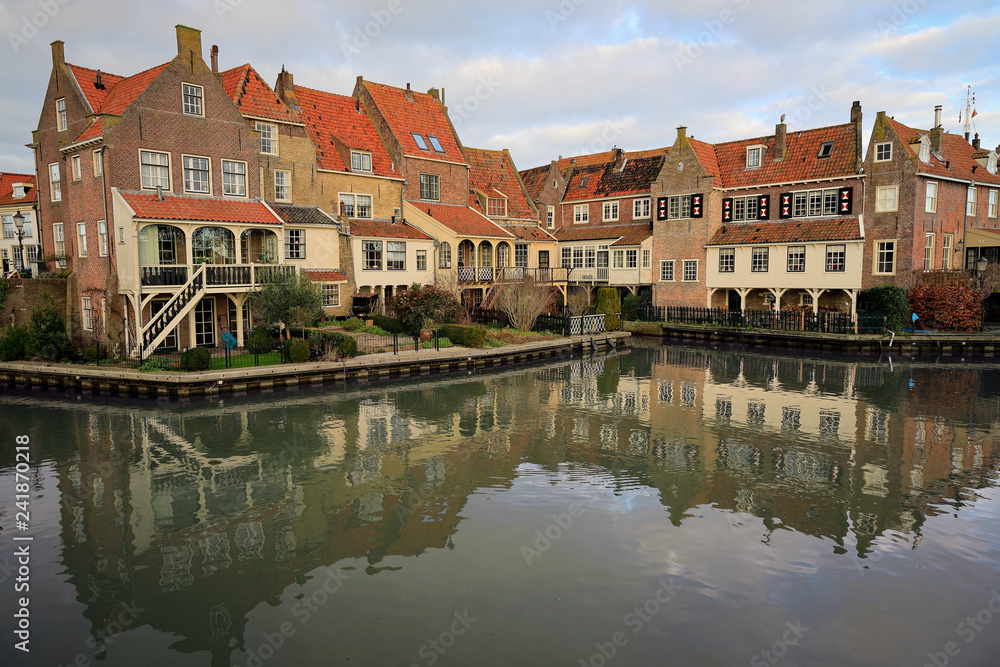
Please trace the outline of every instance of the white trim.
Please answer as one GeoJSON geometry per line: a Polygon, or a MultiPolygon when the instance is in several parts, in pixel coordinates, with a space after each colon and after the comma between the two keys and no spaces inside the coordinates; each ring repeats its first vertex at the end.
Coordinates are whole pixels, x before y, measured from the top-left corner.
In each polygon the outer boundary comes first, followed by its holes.
{"type": "MultiPolygon", "coordinates": [[[[258,153],[265,155],[279,155],[280,148],[279,133],[277,127],[277,125],[271,122],[256,121],[253,129],[260,135],[261,133],[259,125],[268,125],[274,127],[274,136],[272,140],[274,143],[274,152],[267,152],[263,151],[263,144],[260,143],[258,153]]],[[[263,137],[259,135],[258,140],[259,142],[263,142],[263,137]]]]}
{"type": "Polygon", "coordinates": [[[893,141],[884,141],[882,142],[877,142],[873,144],[873,162],[891,162],[893,158],[893,141]],[[889,146],[889,158],[878,159],[878,149],[882,146],[889,146]]]}
{"type": "Polygon", "coordinates": [[[682,271],[681,282],[690,283],[695,283],[700,282],[700,259],[685,259],[680,261],[682,262],[681,269],[682,271]],[[685,277],[686,267],[689,262],[693,262],[695,265],[695,273],[696,277],[693,279],[688,279],[685,277]]]}
{"type": "Polygon", "coordinates": [[[466,163],[448,160],[437,159],[425,156],[407,154],[403,154],[405,158],[409,158],[429,161],[438,163],[462,166],[467,169],[471,169],[470,165],[466,163]]]}
{"type": "MultiPolygon", "coordinates": [[[[558,201],[559,204],[573,205],[581,203],[602,202],[608,200],[613,200],[624,201],[628,199],[643,198],[651,197],[651,192],[645,193],[638,193],[634,195],[601,197],[596,198],[578,199],[567,199],[558,201]]],[[[653,208],[652,201],[651,203],[651,212],[653,208]]]]}
{"type": "Polygon", "coordinates": [[[368,178],[374,178],[393,181],[404,182],[405,178],[399,177],[382,176],[372,173],[343,171],[317,168],[315,171],[318,173],[348,174],[354,176],[368,178]]]}
{"type": "Polygon", "coordinates": [[[766,189],[796,185],[803,185],[813,183],[824,183],[828,182],[867,178],[868,174],[855,174],[853,175],[847,175],[823,178],[782,182],[766,183],[733,187],[713,187],[712,190],[722,192],[733,192],[737,191],[766,189]]]}
{"type": "Polygon", "coordinates": [[[877,186],[875,194],[875,213],[898,212],[899,208],[899,189],[898,185],[891,185],[887,186],[877,186]],[[880,207],[881,193],[890,191],[894,193],[892,208],[884,208],[880,207]]]}
{"type": "Polygon", "coordinates": [[[206,103],[204,86],[197,84],[191,83],[181,80],[181,91],[182,101],[181,107],[182,115],[192,117],[206,118],[206,103]],[[186,110],[185,92],[184,87],[189,86],[193,88],[198,89],[201,93],[199,97],[200,103],[200,113],[191,113],[186,110]]]}
{"type": "Polygon", "coordinates": [[[65,154],[68,153],[73,152],[78,149],[86,147],[93,144],[99,143],[103,141],[103,132],[101,135],[74,143],[60,147],[60,152],[65,154]]]}
{"type": "MultiPolygon", "coordinates": [[[[140,190],[148,192],[156,192],[156,186],[150,187],[145,187],[143,183],[142,166],[143,168],[142,157],[142,152],[161,155],[166,155],[168,159],[166,166],[168,177],[168,187],[163,190],[166,192],[173,192],[172,156],[170,152],[166,151],[161,151],[143,148],[139,147],[138,152],[140,171],[140,190]]],[[[155,165],[160,168],[163,165],[155,165]]]]}
{"type": "Polygon", "coordinates": [[[247,161],[243,160],[237,160],[220,158],[220,164],[222,179],[221,188],[222,190],[221,195],[226,198],[241,199],[245,200],[249,198],[249,166],[247,161]],[[228,163],[241,164],[244,166],[244,195],[227,194],[225,191],[226,187],[225,180],[226,177],[225,166],[228,161],[228,163]]]}
{"type": "Polygon", "coordinates": [[[872,275],[886,275],[890,276],[895,275],[898,263],[898,254],[899,252],[898,239],[873,239],[872,268],[872,275]],[[879,259],[879,244],[884,243],[893,243],[893,264],[891,272],[884,272],[878,271],[879,259]]]}
{"type": "Polygon", "coordinates": [[[676,260],[672,259],[668,259],[666,260],[660,260],[660,270],[658,276],[657,282],[677,282],[676,275],[676,260]],[[668,263],[672,265],[672,278],[668,279],[663,279],[663,266],[668,263]]]}
{"type": "Polygon", "coordinates": [[[212,159],[208,156],[181,153],[182,163],[182,171],[183,193],[186,194],[208,196],[212,196],[214,192],[213,184],[212,165],[212,159]],[[187,189],[186,167],[184,163],[186,158],[199,159],[207,160],[208,164],[208,190],[203,192],[201,191],[193,191],[187,189]]]}
{"type": "Polygon", "coordinates": [[[274,170],[273,174],[274,196],[275,202],[288,203],[292,202],[292,172],[289,170],[274,170]],[[277,176],[279,173],[283,174],[287,174],[288,178],[287,180],[288,198],[278,198],[278,189],[277,176]]]}
{"type": "Polygon", "coordinates": [[[244,118],[257,122],[261,122],[274,124],[274,123],[300,127],[305,127],[305,124],[291,121],[278,120],[250,115],[243,114],[244,118]]]}

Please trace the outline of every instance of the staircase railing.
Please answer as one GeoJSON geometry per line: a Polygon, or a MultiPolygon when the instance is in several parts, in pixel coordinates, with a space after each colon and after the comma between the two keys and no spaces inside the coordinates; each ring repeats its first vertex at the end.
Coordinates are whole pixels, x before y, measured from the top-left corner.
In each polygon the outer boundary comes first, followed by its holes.
{"type": "Polygon", "coordinates": [[[196,298],[204,294],[205,290],[205,265],[201,265],[194,272],[191,277],[143,327],[140,333],[140,353],[143,358],[151,353],[160,342],[168,335],[168,331],[176,326],[176,321],[187,314],[196,298]]]}

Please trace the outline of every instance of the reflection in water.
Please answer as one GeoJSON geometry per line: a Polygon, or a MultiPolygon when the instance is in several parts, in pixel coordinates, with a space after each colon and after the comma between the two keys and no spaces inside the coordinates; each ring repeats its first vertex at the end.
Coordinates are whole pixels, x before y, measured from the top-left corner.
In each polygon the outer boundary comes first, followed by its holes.
{"type": "MultiPolygon", "coordinates": [[[[776,533],[811,537],[809,572],[871,557],[883,538],[919,551],[927,522],[936,515],[959,514],[997,481],[998,372],[992,368],[847,363],[670,347],[640,347],[629,353],[484,376],[349,390],[304,391],[190,404],[75,402],[59,394],[0,398],[3,433],[30,432],[36,447],[35,487],[58,490],[34,500],[39,517],[49,503],[55,569],[80,606],[53,606],[53,624],[83,615],[92,641],[78,648],[39,647],[40,654],[69,663],[77,652],[131,664],[135,658],[109,641],[147,626],[171,638],[159,665],[193,653],[205,665],[245,664],[258,639],[247,631],[264,606],[294,611],[295,596],[321,567],[360,568],[380,582],[389,575],[397,595],[409,577],[427,577],[418,557],[444,549],[454,570],[487,571],[501,555],[477,549],[478,524],[491,524],[515,506],[510,530],[530,544],[533,531],[550,521],[545,489],[598,489],[605,507],[620,507],[614,519],[586,530],[611,536],[635,555],[650,549],[641,530],[620,528],[631,512],[645,526],[650,497],[669,521],[651,529],[667,537],[671,528],[707,529],[712,517],[722,517],[731,530],[697,553],[705,561],[751,531],[774,557],[784,558],[776,533]]],[[[552,630],[552,651],[569,664],[595,649],[552,630]]],[[[676,648],[702,663],[746,661],[702,647],[676,648]]],[[[377,629],[371,628],[361,663],[382,662],[377,629]]],[[[493,653],[490,635],[469,633],[469,655],[493,653]]],[[[545,556],[572,571],[575,562],[597,557],[590,551],[545,556]]],[[[598,591],[608,608],[617,604],[614,584],[598,591]]],[[[401,662],[419,660],[418,643],[399,652],[401,662]]],[[[749,595],[734,585],[709,597],[749,595]]],[[[9,493],[0,500],[4,522],[13,510],[9,493]]],[[[718,611],[706,605],[699,619],[706,622],[718,611]]],[[[52,625],[37,628],[40,637],[57,632],[52,625]]],[[[664,628],[651,642],[671,641],[664,628]]],[[[574,585],[571,580],[549,582],[555,588],[574,585]]],[[[442,581],[442,598],[456,594],[442,581]]],[[[776,606],[787,593],[770,592],[776,606]]],[[[6,457],[4,481],[13,475],[6,457]]]]}

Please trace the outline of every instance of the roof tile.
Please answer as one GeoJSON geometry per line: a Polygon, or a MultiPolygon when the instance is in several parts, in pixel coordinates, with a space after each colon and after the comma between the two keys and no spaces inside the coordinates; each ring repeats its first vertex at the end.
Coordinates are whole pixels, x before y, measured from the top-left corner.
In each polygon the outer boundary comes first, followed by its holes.
{"type": "Polygon", "coordinates": [[[391,130],[402,146],[404,154],[450,160],[462,163],[467,162],[441,104],[428,94],[366,81],[362,81],[389,125],[391,130]],[[426,141],[428,136],[436,136],[445,152],[437,152],[428,142],[428,150],[422,150],[412,137],[413,133],[424,135],[426,141]]]}
{"type": "Polygon", "coordinates": [[[336,270],[322,269],[303,269],[302,272],[311,280],[315,282],[340,282],[348,280],[342,272],[336,270]]]}
{"type": "Polygon", "coordinates": [[[574,227],[565,227],[558,230],[554,234],[557,240],[561,242],[575,241],[602,240],[614,241],[612,245],[638,245],[652,235],[653,227],[651,222],[634,224],[616,224],[574,227]]]}
{"type": "Polygon", "coordinates": [[[28,205],[32,204],[37,201],[37,187],[31,187],[24,197],[16,200],[13,196],[13,185],[16,183],[23,183],[35,186],[35,176],[26,174],[4,173],[0,173],[0,206],[17,205],[23,204],[28,205]]]}
{"type": "Polygon", "coordinates": [[[245,201],[165,195],[162,201],[154,194],[130,192],[122,192],[121,196],[135,212],[135,219],[150,220],[183,221],[281,225],[282,221],[264,204],[258,201],[245,201]]]}
{"type": "Polygon", "coordinates": [[[858,218],[831,218],[818,220],[739,224],[725,225],[716,232],[707,245],[735,245],[779,243],[815,242],[863,239],[858,218]]]}
{"type": "MultiPolygon", "coordinates": [[[[949,133],[942,133],[940,156],[932,152],[928,163],[919,162],[919,158],[915,157],[919,171],[929,175],[1000,185],[1000,175],[991,174],[975,160],[977,150],[961,136],[949,133]]],[[[903,143],[908,145],[919,140],[920,135],[925,134],[929,135],[928,131],[913,129],[889,117],[885,118],[903,143]]],[[[916,152],[920,148],[916,146],[910,150],[916,152]]]]}
{"type": "Polygon", "coordinates": [[[425,202],[408,202],[413,206],[424,212],[456,233],[461,236],[472,236],[511,238],[514,236],[470,207],[445,204],[429,204],[425,202]]]}
{"type": "Polygon", "coordinates": [[[517,172],[507,153],[501,150],[480,149],[465,147],[465,155],[470,166],[470,205],[481,213],[486,213],[482,208],[475,190],[486,193],[487,197],[504,197],[507,202],[505,218],[535,219],[535,215],[521,185],[517,172]]]}
{"type": "Polygon", "coordinates": [[[350,224],[351,235],[356,237],[401,238],[420,240],[432,240],[432,237],[404,221],[394,223],[385,220],[363,219],[351,219],[350,224]]]}
{"type": "Polygon", "coordinates": [[[285,105],[251,65],[245,64],[222,73],[222,82],[227,95],[233,100],[242,115],[273,120],[281,122],[298,122],[294,112],[285,105]]]}

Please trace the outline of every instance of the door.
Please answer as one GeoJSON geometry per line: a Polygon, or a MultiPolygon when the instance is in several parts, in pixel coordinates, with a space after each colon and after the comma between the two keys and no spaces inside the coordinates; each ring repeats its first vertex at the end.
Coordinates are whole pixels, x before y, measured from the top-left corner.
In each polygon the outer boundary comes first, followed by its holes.
{"type": "Polygon", "coordinates": [[[731,310],[741,310],[741,299],[739,293],[735,290],[728,290],[728,308],[731,310]]]}
{"type": "Polygon", "coordinates": [[[540,250],[538,254],[539,280],[547,281],[551,279],[549,268],[549,250],[540,250]]]}
{"type": "MultiPolygon", "coordinates": [[[[178,348],[177,329],[175,326],[170,332],[161,344],[157,347],[155,351],[162,352],[176,351],[178,348]]],[[[155,316],[167,303],[167,299],[158,299],[152,301],[150,305],[151,313],[151,318],[155,316]]]]}
{"type": "Polygon", "coordinates": [[[215,347],[215,305],[213,296],[209,296],[198,302],[194,309],[195,333],[195,346],[215,347]]]}
{"type": "Polygon", "coordinates": [[[605,249],[597,251],[597,281],[609,281],[609,276],[608,265],[609,259],[609,251],[605,249]]]}

